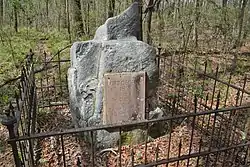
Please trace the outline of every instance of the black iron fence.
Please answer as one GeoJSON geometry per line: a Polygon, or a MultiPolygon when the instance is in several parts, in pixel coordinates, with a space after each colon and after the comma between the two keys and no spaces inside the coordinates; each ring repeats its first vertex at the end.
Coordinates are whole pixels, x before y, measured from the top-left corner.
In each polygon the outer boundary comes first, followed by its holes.
{"type": "MultiPolygon", "coordinates": [[[[6,111],[6,118],[3,119],[2,124],[6,125],[9,131],[9,135],[10,139],[15,138],[19,136],[23,136],[27,135],[29,136],[36,133],[36,126],[37,104],[36,106],[37,101],[36,92],[35,77],[33,59],[34,54],[31,51],[27,56],[26,61],[21,70],[20,80],[17,85],[18,89],[15,93],[15,100],[10,102],[10,106],[6,111]]],[[[12,147],[15,162],[16,166],[20,166],[23,164],[30,166],[30,164],[34,164],[32,157],[34,156],[33,147],[35,141],[27,140],[22,142],[8,142],[12,147]],[[19,156],[19,150],[22,157],[19,156]],[[20,162],[20,157],[22,160],[20,162]]]]}
{"type": "MultiPolygon", "coordinates": [[[[216,104],[215,102],[216,98],[216,94],[220,93],[222,102],[219,107],[235,106],[240,105],[247,102],[250,94],[249,76],[248,69],[242,69],[241,74],[235,74],[231,68],[232,64],[231,58],[225,59],[224,64],[218,61],[222,59],[222,57],[213,58],[213,55],[197,53],[192,53],[188,55],[182,53],[167,53],[159,54],[160,55],[157,60],[160,71],[160,75],[159,98],[170,100],[172,98],[177,97],[179,105],[184,107],[185,110],[188,110],[188,102],[192,102],[192,100],[189,100],[190,95],[196,95],[200,98],[199,105],[205,107],[208,109],[215,109],[216,104]],[[213,60],[209,59],[209,55],[213,60]],[[201,57],[202,54],[205,57],[201,57]],[[223,66],[219,65],[223,64],[223,66]]],[[[242,61],[244,62],[237,65],[240,66],[245,63],[247,68],[247,59],[242,58],[237,61],[242,61]]],[[[159,49],[159,53],[160,53],[161,49],[159,49]]]]}
{"type": "Polygon", "coordinates": [[[44,57],[40,59],[40,63],[33,63],[33,55],[27,59],[27,63],[23,69],[20,81],[19,92],[16,99],[16,106],[11,106],[7,115],[8,119],[4,122],[10,133],[10,141],[16,166],[212,166],[249,166],[250,158],[249,146],[250,120],[250,105],[247,100],[250,94],[249,89],[249,78],[246,74],[239,77],[227,68],[223,69],[208,59],[199,59],[199,55],[161,54],[160,48],[157,60],[160,74],[160,81],[157,92],[157,106],[164,110],[165,117],[158,119],[146,120],[116,125],[104,125],[96,127],[90,127],[51,132],[40,132],[37,115],[44,109],[52,111],[59,106],[68,107],[67,72],[69,65],[69,58],[62,56],[64,49],[51,57],[44,52],[44,57]],[[103,129],[112,132],[119,132],[120,138],[117,147],[101,150],[96,150],[95,134],[103,129]],[[130,132],[139,132],[143,138],[135,144],[130,142],[130,132]],[[91,134],[91,142],[87,143],[80,138],[83,132],[91,134]],[[71,151],[79,146],[81,154],[75,154],[71,151]],[[43,154],[56,151],[49,159],[43,154]],[[155,134],[156,130],[163,131],[160,136],[155,134]],[[50,144],[44,145],[48,140],[50,144]]]}
{"type": "MultiPolygon", "coordinates": [[[[68,135],[77,134],[84,132],[88,132],[91,134],[92,138],[90,145],[84,151],[91,153],[84,163],[82,157],[73,157],[77,162],[78,166],[84,166],[83,164],[89,164],[85,166],[158,166],[164,165],[175,166],[227,166],[231,165],[238,166],[247,166],[249,161],[249,141],[244,134],[247,133],[245,126],[249,124],[246,119],[239,123],[233,121],[223,122],[218,116],[219,114],[224,115],[234,115],[237,113],[245,114],[249,106],[241,106],[232,108],[203,111],[198,111],[196,106],[194,113],[175,115],[159,119],[148,120],[118,125],[106,125],[98,127],[91,127],[67,130],[60,132],[41,133],[28,136],[24,136],[9,140],[13,143],[27,141],[35,141],[39,139],[45,139],[54,136],[58,136],[59,138],[58,144],[56,149],[59,149],[60,154],[57,166],[68,166],[66,159],[66,150],[68,149],[64,144],[64,140],[68,135]],[[111,152],[107,154],[105,150],[95,150],[94,134],[101,130],[106,130],[114,132],[119,132],[120,136],[120,141],[115,151],[111,152]],[[144,142],[139,145],[129,146],[123,146],[122,139],[122,134],[133,130],[135,129],[141,129],[146,132],[144,142]],[[150,141],[149,136],[150,126],[161,123],[168,125],[169,133],[167,136],[163,136],[159,142],[156,140],[150,141]],[[175,131],[174,123],[182,121],[186,119],[185,121],[179,130],[184,132],[179,132],[175,131]],[[206,120],[210,117],[210,121],[206,120]]],[[[174,115],[174,110],[171,111],[174,115]]],[[[197,99],[195,103],[197,105],[197,99]]]]}
{"type": "Polygon", "coordinates": [[[67,69],[68,69],[70,65],[70,61],[68,57],[68,50],[70,46],[66,46],[66,47],[58,51],[55,55],[51,56],[44,52],[44,57],[36,64],[41,65],[42,65],[43,69],[36,77],[36,83],[38,95],[38,104],[39,108],[50,108],[54,106],[59,106],[68,105],[68,96],[67,75],[67,69]]]}

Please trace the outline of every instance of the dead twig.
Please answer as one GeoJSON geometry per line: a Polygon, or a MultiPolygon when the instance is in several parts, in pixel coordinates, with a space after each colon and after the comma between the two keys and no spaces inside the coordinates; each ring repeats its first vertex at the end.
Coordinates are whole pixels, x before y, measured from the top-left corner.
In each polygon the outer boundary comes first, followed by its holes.
{"type": "Polygon", "coordinates": [[[108,148],[106,149],[102,150],[96,154],[99,155],[103,154],[107,152],[111,152],[115,155],[117,156],[118,155],[117,150],[118,152],[118,149],[110,148],[108,148]]]}
{"type": "MultiPolygon", "coordinates": [[[[57,67],[58,65],[49,66],[51,65],[47,66],[44,66],[39,68],[34,71],[35,74],[41,72],[45,70],[51,69],[57,67]]],[[[12,78],[6,81],[2,84],[0,85],[0,89],[1,88],[6,85],[12,82],[14,82],[20,79],[21,77],[21,75],[18,76],[14,78],[12,78]]]]}
{"type": "MultiPolygon", "coordinates": [[[[59,52],[55,53],[47,63],[47,64],[42,67],[39,68],[34,71],[34,73],[38,73],[43,71],[46,70],[51,69],[57,66],[58,65],[50,66],[46,65],[51,61],[59,54],[63,51],[71,46],[71,45],[72,44],[68,45],[63,48],[57,51],[59,52]]],[[[21,75],[18,76],[14,78],[12,78],[6,81],[2,84],[0,85],[0,89],[1,88],[6,85],[10,83],[14,82],[20,79],[21,77],[21,75]]]]}

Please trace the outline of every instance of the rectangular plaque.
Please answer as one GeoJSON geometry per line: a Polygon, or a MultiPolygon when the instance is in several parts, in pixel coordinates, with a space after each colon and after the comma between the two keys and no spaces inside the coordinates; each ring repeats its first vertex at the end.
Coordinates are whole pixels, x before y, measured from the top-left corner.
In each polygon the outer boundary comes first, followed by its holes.
{"type": "Polygon", "coordinates": [[[145,118],[146,96],[146,72],[125,72],[123,73],[108,73],[104,75],[104,97],[103,104],[104,102],[103,124],[110,124],[121,123],[136,120],[141,120],[145,118]]]}

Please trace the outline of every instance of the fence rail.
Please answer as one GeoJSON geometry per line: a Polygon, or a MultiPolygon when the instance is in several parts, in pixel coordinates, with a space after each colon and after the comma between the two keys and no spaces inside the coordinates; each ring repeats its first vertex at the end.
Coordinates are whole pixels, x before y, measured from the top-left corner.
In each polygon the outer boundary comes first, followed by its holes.
{"type": "MultiPolygon", "coordinates": [[[[92,137],[89,150],[90,150],[90,166],[101,166],[105,164],[105,162],[99,162],[101,157],[96,156],[101,152],[94,149],[96,144],[93,136],[97,131],[106,130],[110,132],[119,132],[120,136],[125,133],[137,129],[141,129],[146,132],[145,141],[143,142],[145,155],[143,164],[138,164],[138,157],[134,154],[130,154],[130,159],[134,159],[131,163],[135,166],[152,166],[164,164],[176,163],[178,162],[187,164],[186,162],[188,159],[197,158],[203,159],[212,156],[217,156],[221,159],[214,160],[210,158],[207,163],[196,161],[196,165],[204,163],[205,164],[215,164],[220,162],[218,161],[223,161],[222,157],[227,155],[226,161],[230,160],[230,163],[237,164],[234,158],[243,152],[246,151],[249,146],[249,140],[244,138],[245,131],[244,127],[247,123],[247,121],[242,121],[243,126],[238,125],[243,129],[234,129],[237,122],[230,122],[225,124],[215,115],[221,114],[228,115],[240,112],[244,113],[246,109],[250,109],[250,106],[239,106],[235,107],[206,111],[199,111],[158,119],[147,120],[123,124],[111,125],[105,125],[97,127],[90,127],[74,129],[71,129],[59,132],[40,133],[28,136],[22,136],[18,138],[10,139],[9,142],[35,141],[39,139],[44,139],[53,136],[57,136],[60,140],[60,149],[62,152],[63,157],[60,158],[65,159],[65,150],[68,148],[64,145],[63,140],[67,135],[78,134],[89,132],[92,137]],[[191,139],[188,140],[189,146],[188,151],[184,152],[182,150],[185,138],[181,136],[178,141],[178,156],[171,156],[167,158],[161,159],[160,158],[154,161],[148,157],[152,154],[160,154],[159,148],[164,149],[169,152],[174,148],[171,148],[172,142],[168,148],[161,148],[160,145],[148,154],[147,145],[150,145],[150,141],[148,140],[150,128],[153,124],[159,124],[163,123],[168,124],[173,124],[169,127],[172,132],[174,123],[186,119],[186,125],[189,125],[191,133],[190,135],[191,139]],[[211,133],[208,135],[200,135],[198,139],[199,141],[195,149],[192,144],[196,143],[192,138],[199,123],[202,129],[198,130],[204,134],[205,131],[211,133]],[[213,116],[214,119],[211,125],[205,121],[204,117],[208,116],[213,116]],[[217,138],[224,140],[218,142],[217,138]],[[200,124],[198,120],[204,120],[200,124]],[[227,151],[233,151],[225,155],[227,151]],[[240,152],[235,149],[240,149],[240,152]],[[233,158],[229,159],[231,155],[233,158]]],[[[124,166],[124,162],[121,159],[124,153],[122,149],[122,142],[118,146],[118,150],[119,162],[117,166],[124,166]]],[[[247,165],[247,154],[244,154],[240,163],[247,165]]],[[[63,160],[63,164],[58,166],[67,166],[67,162],[63,160]]],[[[133,152],[133,149],[129,150],[133,152]]],[[[80,160],[79,163],[83,163],[80,160]]]]}
{"type": "Polygon", "coordinates": [[[20,141],[32,139],[36,139],[42,137],[47,137],[60,135],[64,135],[77,133],[94,131],[101,130],[105,130],[113,132],[120,131],[118,130],[122,128],[125,131],[130,131],[134,129],[142,128],[142,129],[148,124],[158,123],[161,122],[181,119],[194,117],[207,115],[223,113],[227,112],[240,110],[247,109],[250,107],[250,105],[244,105],[246,106],[242,106],[213,110],[196,112],[183,114],[179,114],[171,117],[167,117],[155,119],[147,120],[134,121],[130,123],[120,124],[104,125],[93,127],[78,128],[70,129],[62,131],[54,132],[40,133],[29,135],[18,137],[14,139],[10,139],[9,141],[20,141]]]}

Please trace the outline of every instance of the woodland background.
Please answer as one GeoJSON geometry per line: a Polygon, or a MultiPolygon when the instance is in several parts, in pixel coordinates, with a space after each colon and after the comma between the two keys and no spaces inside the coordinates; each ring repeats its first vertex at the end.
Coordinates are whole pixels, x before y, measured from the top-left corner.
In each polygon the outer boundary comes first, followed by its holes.
{"type": "MultiPolygon", "coordinates": [[[[249,0],[0,0],[0,85],[1,87],[11,79],[19,75],[22,63],[29,49],[33,50],[37,56],[36,58],[43,57],[43,53],[46,52],[52,55],[60,49],[78,40],[85,40],[92,39],[97,28],[104,23],[107,18],[114,16],[120,13],[130,5],[134,1],[138,1],[141,5],[140,9],[141,15],[141,23],[142,33],[140,39],[156,47],[162,47],[165,53],[174,52],[196,52],[222,54],[232,53],[234,57],[231,63],[233,68],[236,67],[236,63],[238,58],[238,53],[248,54],[250,50],[249,36],[250,28],[250,4],[249,0]]],[[[9,102],[9,97],[13,90],[1,89],[0,94],[0,101],[9,102]]],[[[64,56],[69,57],[69,52],[64,56]]]]}
{"type": "MultiPolygon", "coordinates": [[[[77,40],[84,40],[91,39],[99,26],[104,23],[107,18],[119,14],[131,4],[133,0],[34,0],[0,0],[0,52],[1,62],[0,67],[2,76],[8,69],[8,75],[3,77],[11,77],[13,72],[20,64],[28,50],[37,46],[37,43],[43,41],[51,52],[55,52],[60,48],[77,40]]],[[[138,0],[142,5],[141,9],[143,34],[143,40],[155,46],[159,45],[170,50],[193,50],[206,51],[211,50],[223,52],[228,52],[241,48],[241,46],[246,45],[249,36],[250,26],[250,4],[248,0],[138,0]]],[[[0,83],[4,80],[1,76],[0,83]]]]}

